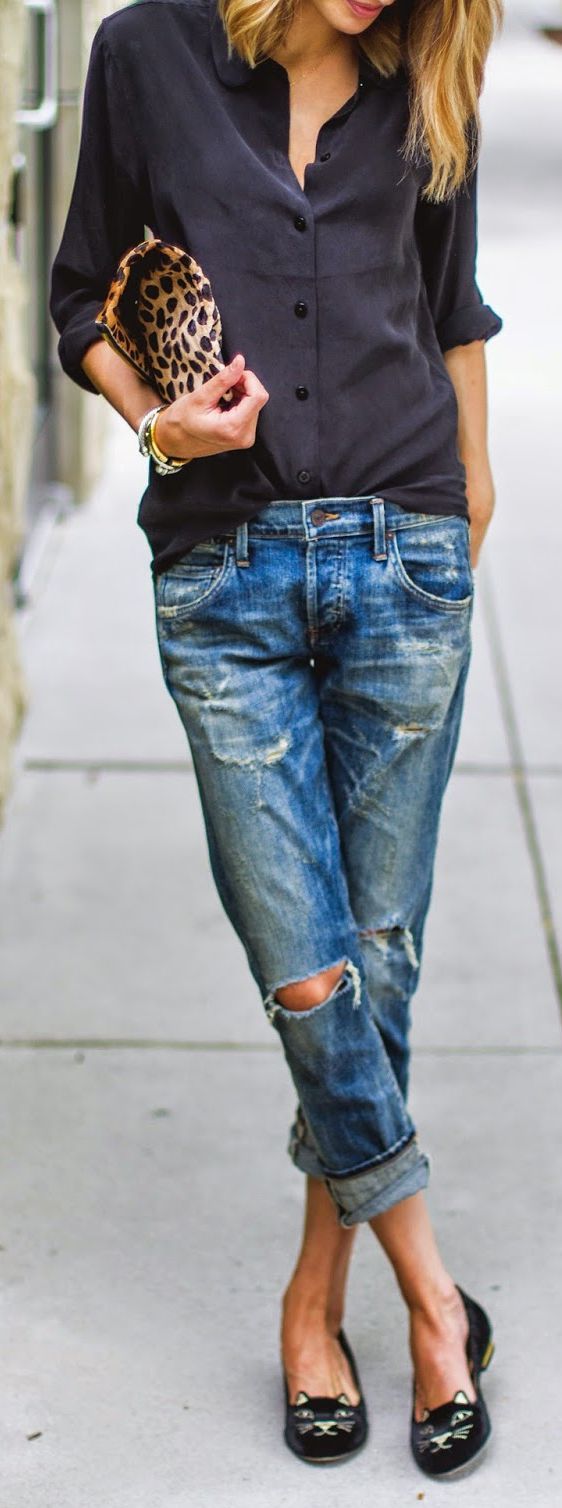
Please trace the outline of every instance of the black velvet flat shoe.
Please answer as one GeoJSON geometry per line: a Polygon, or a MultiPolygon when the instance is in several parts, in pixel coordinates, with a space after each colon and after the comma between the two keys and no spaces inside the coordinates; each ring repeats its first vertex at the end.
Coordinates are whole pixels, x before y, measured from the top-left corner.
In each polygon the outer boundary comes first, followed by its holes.
{"type": "Polygon", "coordinates": [[[489,1367],[495,1349],[490,1321],[484,1310],[457,1286],[469,1319],[469,1333],[466,1346],[466,1354],[476,1393],[476,1400],[471,1402],[464,1391],[459,1390],[451,1401],[425,1412],[422,1421],[416,1421],[413,1408],[411,1423],[411,1446],[415,1461],[426,1475],[442,1478],[453,1478],[471,1470],[483,1456],[491,1434],[491,1425],[487,1409],[479,1387],[479,1375],[489,1367]]]}
{"type": "Polygon", "coordinates": [[[336,1398],[319,1396],[311,1397],[301,1390],[294,1404],[289,1404],[289,1391],[285,1373],[284,1379],[286,1419],[284,1433],[285,1442],[294,1454],[309,1464],[322,1465],[335,1464],[357,1453],[366,1442],[368,1431],[367,1414],[353,1353],[343,1330],[339,1331],[338,1340],[350,1366],[355,1386],[360,1396],[359,1404],[353,1406],[344,1392],[336,1398]]]}

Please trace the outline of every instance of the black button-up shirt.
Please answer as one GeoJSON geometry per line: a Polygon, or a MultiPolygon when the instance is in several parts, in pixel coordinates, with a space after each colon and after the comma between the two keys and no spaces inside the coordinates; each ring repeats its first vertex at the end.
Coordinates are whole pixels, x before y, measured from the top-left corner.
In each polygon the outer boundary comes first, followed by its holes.
{"type": "Polygon", "coordinates": [[[410,509],[467,514],[466,475],[457,450],[458,401],[441,353],[452,346],[490,337],[501,328],[501,319],[483,301],[476,280],[476,173],[450,203],[435,205],[420,200],[428,165],[409,167],[399,153],[407,122],[409,84],[404,70],[385,80],[360,51],[357,92],[322,126],[302,190],[288,159],[289,83],[286,69],[269,57],[252,70],[236,53],[228,58],[226,35],[214,0],[141,0],[103,20],[94,38],[86,83],[80,153],[69,213],[52,270],[51,311],[60,335],[59,356],[64,370],[86,390],[95,391],[79,364],[86,350],[101,335],[93,322],[121,255],[150,232],[185,248],[204,266],[222,317],[224,361],[240,350],[271,396],[259,416],[256,444],[249,449],[194,460],[175,476],[159,477],[151,463],[138,518],[149,539],[156,574],[201,539],[228,532],[272,500],[378,495],[410,509]]]}

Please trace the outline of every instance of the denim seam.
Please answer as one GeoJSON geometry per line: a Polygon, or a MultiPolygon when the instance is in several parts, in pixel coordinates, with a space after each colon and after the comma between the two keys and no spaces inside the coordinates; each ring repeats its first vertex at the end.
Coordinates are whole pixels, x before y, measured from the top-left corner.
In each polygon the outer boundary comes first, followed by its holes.
{"type": "Polygon", "coordinates": [[[257,541],[261,539],[278,540],[290,540],[307,544],[321,542],[324,538],[337,539],[343,539],[355,537],[372,538],[372,526],[360,525],[356,528],[341,528],[331,527],[327,528],[323,525],[318,525],[314,532],[304,534],[300,525],[290,525],[276,529],[268,529],[259,525],[252,530],[250,523],[250,538],[257,541]]]}
{"type": "MultiPolygon", "coordinates": [[[[291,524],[275,528],[253,523],[250,519],[249,526],[249,539],[257,542],[262,539],[301,542],[305,544],[325,539],[372,538],[373,531],[372,524],[360,524],[356,527],[347,527],[318,525],[314,532],[304,533],[301,525],[291,524]]],[[[425,515],[415,522],[405,521],[387,526],[386,533],[387,538],[405,529],[415,529],[442,522],[453,517],[461,519],[465,523],[469,523],[464,514],[425,515]]],[[[233,536],[227,536],[228,543],[234,543],[233,536]]]]}
{"type": "Polygon", "coordinates": [[[442,513],[444,514],[421,514],[415,519],[394,520],[387,527],[387,533],[390,535],[405,529],[414,529],[434,524],[441,524],[446,520],[453,518],[460,518],[464,523],[468,525],[467,515],[454,513],[454,514],[442,513]]]}

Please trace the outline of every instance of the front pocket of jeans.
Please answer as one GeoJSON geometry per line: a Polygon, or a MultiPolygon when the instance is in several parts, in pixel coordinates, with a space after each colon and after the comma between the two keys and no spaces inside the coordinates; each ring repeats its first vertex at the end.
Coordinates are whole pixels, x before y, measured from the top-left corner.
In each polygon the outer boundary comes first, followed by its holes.
{"type": "Polygon", "coordinates": [[[470,557],[469,527],[466,519],[459,515],[435,515],[425,523],[417,523],[389,532],[390,558],[396,574],[404,588],[426,606],[447,611],[460,611],[470,606],[474,593],[474,580],[470,557]]]}
{"type": "Polygon", "coordinates": [[[156,578],[156,609],[158,618],[162,625],[171,629],[189,619],[204,604],[214,597],[227,580],[233,563],[233,553],[228,541],[199,543],[178,562],[156,578]]]}

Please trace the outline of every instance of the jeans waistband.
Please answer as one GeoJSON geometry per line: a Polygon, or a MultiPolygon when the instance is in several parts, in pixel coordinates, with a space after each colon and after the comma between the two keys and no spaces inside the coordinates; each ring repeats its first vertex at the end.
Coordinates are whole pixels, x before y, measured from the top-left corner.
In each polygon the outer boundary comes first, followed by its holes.
{"type": "Polygon", "coordinates": [[[311,499],[276,499],[266,504],[252,519],[237,526],[232,535],[236,545],[236,558],[238,565],[249,564],[248,541],[253,536],[311,541],[327,537],[336,538],[344,536],[365,535],[372,537],[372,552],[375,559],[385,559],[387,552],[387,533],[392,530],[425,522],[435,518],[434,514],[406,511],[401,505],[387,501],[379,496],[367,497],[353,497],[347,496],[311,499]]]}

